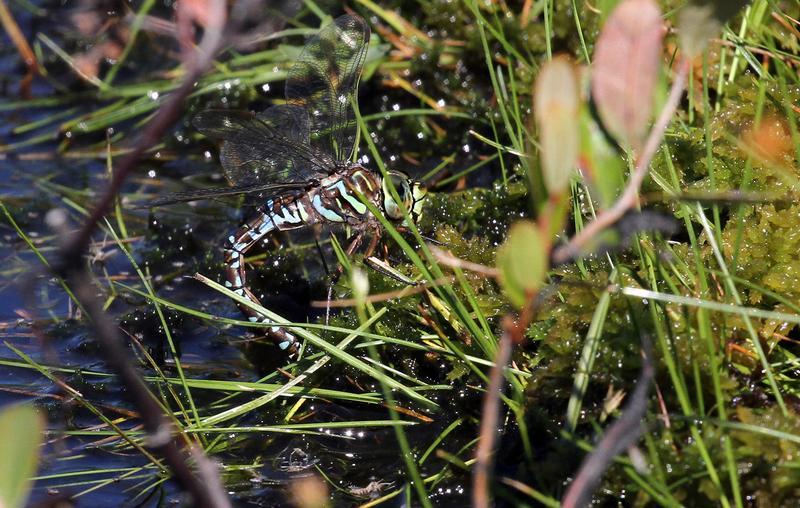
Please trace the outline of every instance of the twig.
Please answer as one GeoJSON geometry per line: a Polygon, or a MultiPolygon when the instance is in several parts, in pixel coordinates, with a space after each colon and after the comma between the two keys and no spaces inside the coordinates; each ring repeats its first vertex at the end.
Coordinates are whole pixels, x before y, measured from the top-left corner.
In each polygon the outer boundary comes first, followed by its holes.
{"type": "Polygon", "coordinates": [[[662,141],[664,133],[670,122],[679,104],[685,88],[691,64],[689,59],[683,58],[680,63],[667,100],[658,118],[651,131],[628,184],[622,195],[614,205],[600,214],[566,244],[554,250],[552,258],[554,265],[562,264],[577,257],[584,250],[584,246],[594,238],[603,230],[612,225],[622,217],[628,210],[636,205],[638,193],[642,183],[648,173],[651,162],[662,141]]]}
{"type": "Polygon", "coordinates": [[[568,488],[561,503],[563,508],[575,508],[587,506],[590,498],[601,479],[603,474],[617,455],[629,448],[636,442],[643,432],[642,420],[646,412],[649,391],[654,375],[650,339],[643,334],[642,339],[642,363],[641,372],[634,391],[625,407],[622,416],[608,428],[605,434],[592,453],[585,458],[575,478],[568,488]]]}
{"type": "Polygon", "coordinates": [[[473,470],[473,507],[478,508],[488,508],[491,504],[491,498],[489,488],[495,443],[498,430],[501,386],[503,381],[503,371],[511,357],[513,340],[512,335],[512,326],[505,326],[499,342],[499,347],[490,376],[489,381],[482,405],[479,439],[475,455],[475,462],[473,470]]]}
{"type": "Polygon", "coordinates": [[[69,233],[66,213],[62,210],[53,210],[47,215],[48,224],[59,235],[59,256],[52,269],[55,274],[67,280],[74,292],[76,300],[82,305],[91,323],[96,340],[100,343],[106,361],[120,379],[141,416],[142,423],[147,432],[148,446],[164,458],[174,474],[175,481],[193,497],[192,505],[205,508],[226,508],[231,506],[217,473],[217,467],[207,458],[193,448],[186,451],[176,441],[177,430],[145,383],[132,361],[115,322],[104,312],[102,302],[98,297],[83,259],[98,223],[110,209],[127,176],[137,165],[140,160],[162,137],[182,113],[184,100],[195,87],[196,83],[211,63],[221,43],[225,16],[225,0],[208,0],[207,5],[209,18],[215,22],[207,24],[200,46],[185,58],[186,75],[178,88],[157,112],[131,150],[120,161],[107,188],[81,229],[73,235],[69,233]]]}
{"type": "MultiPolygon", "coordinates": [[[[99,342],[107,364],[113,369],[126,389],[129,396],[138,410],[144,427],[148,435],[148,447],[164,458],[171,468],[178,483],[193,496],[194,506],[206,508],[226,508],[230,506],[227,497],[221,504],[219,491],[224,493],[214,466],[208,463],[208,459],[198,453],[186,454],[173,437],[176,433],[173,423],[167,418],[155,397],[149,390],[130,358],[130,353],[125,346],[116,323],[104,312],[102,302],[98,296],[84,265],[65,265],[62,275],[68,282],[91,322],[95,338],[99,342]],[[195,476],[188,464],[191,458],[202,478],[195,476]]],[[[60,208],[47,213],[47,223],[63,243],[69,242],[69,231],[66,212],[60,208]]]]}
{"type": "Polygon", "coordinates": [[[452,277],[443,277],[433,281],[432,283],[420,283],[413,286],[407,286],[400,290],[371,294],[360,299],[354,298],[331,300],[314,300],[310,302],[310,306],[314,308],[339,308],[352,307],[362,303],[377,303],[402,298],[427,291],[431,287],[441,286],[450,283],[456,280],[452,277]]]}
{"type": "Polygon", "coordinates": [[[523,309],[517,322],[510,316],[506,316],[503,321],[503,332],[499,342],[499,346],[489,378],[489,382],[483,399],[480,430],[473,471],[473,489],[472,500],[474,508],[487,508],[491,507],[490,482],[496,439],[499,433],[500,400],[503,389],[504,371],[510,360],[514,345],[522,342],[525,331],[535,315],[538,301],[537,295],[531,295],[529,302],[523,309]]]}
{"type": "Polygon", "coordinates": [[[450,252],[430,244],[427,246],[436,258],[438,263],[449,267],[463,269],[484,275],[488,277],[498,278],[499,271],[495,268],[476,263],[470,262],[459,258],[450,252]]]}

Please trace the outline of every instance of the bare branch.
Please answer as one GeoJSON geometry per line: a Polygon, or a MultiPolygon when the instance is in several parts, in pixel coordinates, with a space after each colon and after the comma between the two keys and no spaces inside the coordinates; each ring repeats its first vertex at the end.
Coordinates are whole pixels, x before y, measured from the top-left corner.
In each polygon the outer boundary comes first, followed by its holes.
{"type": "Polygon", "coordinates": [[[585,458],[575,478],[567,490],[562,501],[562,507],[567,508],[583,507],[588,505],[592,494],[602,478],[603,474],[617,455],[634,445],[643,432],[642,420],[646,412],[648,397],[655,370],[652,361],[651,343],[646,336],[642,336],[642,361],[641,372],[634,391],[620,418],[611,425],[592,453],[585,458]]]}
{"type": "MultiPolygon", "coordinates": [[[[116,323],[104,312],[102,303],[84,266],[78,265],[65,265],[63,274],[78,301],[83,307],[91,323],[95,339],[99,342],[106,361],[126,388],[126,392],[139,412],[144,427],[148,435],[147,446],[163,458],[172,470],[176,480],[193,498],[193,506],[205,508],[228,508],[230,504],[221,488],[216,467],[209,463],[209,459],[198,453],[186,453],[176,440],[177,430],[145,383],[132,361],[130,353],[125,346],[116,323]],[[196,463],[197,476],[189,466],[190,460],[196,463]]],[[[56,208],[47,214],[47,223],[65,245],[71,245],[66,211],[56,208]]]]}
{"type": "Polygon", "coordinates": [[[536,315],[543,300],[550,292],[545,290],[537,294],[531,295],[527,303],[522,309],[517,319],[510,315],[505,317],[502,324],[503,332],[499,342],[499,346],[489,378],[489,382],[484,397],[482,406],[480,431],[473,472],[473,506],[477,508],[487,508],[491,507],[490,482],[496,441],[499,434],[500,408],[501,397],[503,392],[504,372],[510,361],[514,345],[521,344],[524,339],[524,333],[536,315]]]}
{"type": "Polygon", "coordinates": [[[134,170],[141,159],[163,136],[182,114],[184,101],[212,61],[222,41],[226,4],[224,0],[207,0],[208,18],[214,21],[205,25],[204,37],[196,50],[187,51],[185,62],[186,73],[181,84],[157,112],[133,147],[117,164],[111,180],[83,226],[73,235],[69,230],[66,213],[62,210],[52,210],[46,220],[58,236],[59,244],[58,258],[52,268],[53,272],[67,281],[77,301],[85,310],[106,362],[118,376],[139,413],[148,436],[147,445],[163,457],[172,470],[175,479],[193,498],[192,505],[205,508],[226,508],[231,506],[218,475],[216,466],[206,457],[189,446],[190,442],[186,436],[181,436],[173,422],[144,382],[130,356],[116,323],[104,312],[102,302],[98,297],[83,259],[98,223],[110,209],[128,175],[134,170]]]}

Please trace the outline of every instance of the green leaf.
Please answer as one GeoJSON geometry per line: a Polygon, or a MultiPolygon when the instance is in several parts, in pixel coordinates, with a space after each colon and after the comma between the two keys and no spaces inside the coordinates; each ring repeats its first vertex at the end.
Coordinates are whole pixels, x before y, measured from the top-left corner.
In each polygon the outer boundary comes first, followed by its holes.
{"type": "Polygon", "coordinates": [[[535,222],[526,220],[512,224],[505,242],[497,251],[497,265],[501,285],[509,298],[517,307],[523,307],[543,284],[548,266],[548,243],[543,237],[535,222]]]}
{"type": "Polygon", "coordinates": [[[618,150],[610,142],[587,108],[582,108],[580,119],[581,133],[581,172],[589,188],[592,199],[602,208],[609,208],[616,202],[624,187],[626,165],[618,150]]]}
{"type": "Polygon", "coordinates": [[[544,64],[536,81],[534,96],[534,112],[539,132],[543,177],[550,196],[563,194],[568,186],[570,178],[576,166],[580,143],[578,123],[579,99],[579,89],[574,66],[567,57],[560,56],[544,64]]]}
{"type": "Polygon", "coordinates": [[[0,508],[18,508],[23,506],[28,496],[30,485],[30,479],[34,474],[37,468],[39,447],[41,443],[44,426],[43,419],[31,405],[21,404],[7,407],[0,412],[0,480],[0,508]]]}
{"type": "Polygon", "coordinates": [[[749,3],[749,0],[692,0],[680,10],[678,20],[681,48],[690,59],[703,52],[709,39],[717,37],[722,26],[745,5],[749,3]]]}

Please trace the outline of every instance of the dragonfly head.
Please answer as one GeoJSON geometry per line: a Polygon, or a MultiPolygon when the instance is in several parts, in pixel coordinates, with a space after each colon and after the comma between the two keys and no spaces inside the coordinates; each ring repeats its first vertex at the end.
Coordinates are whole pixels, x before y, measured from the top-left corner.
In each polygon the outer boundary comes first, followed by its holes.
{"type": "Polygon", "coordinates": [[[392,197],[387,181],[390,180],[403,204],[406,210],[410,213],[412,221],[416,222],[421,215],[423,203],[427,193],[427,189],[423,182],[415,181],[405,174],[399,171],[389,170],[387,176],[382,183],[382,188],[383,200],[382,204],[383,210],[389,219],[395,221],[402,221],[404,218],[402,209],[392,197]]]}

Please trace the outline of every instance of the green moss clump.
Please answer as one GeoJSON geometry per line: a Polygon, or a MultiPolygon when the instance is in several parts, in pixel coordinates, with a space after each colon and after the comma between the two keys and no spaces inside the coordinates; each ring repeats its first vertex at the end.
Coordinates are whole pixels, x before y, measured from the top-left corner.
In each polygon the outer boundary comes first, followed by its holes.
{"type": "MultiPolygon", "coordinates": [[[[797,460],[800,455],[800,445],[795,440],[766,437],[748,428],[729,432],[735,444],[744,490],[752,493],[760,501],[759,506],[772,507],[792,506],[800,496],[800,471],[797,467],[797,460]]],[[[736,409],[736,418],[743,424],[782,433],[788,436],[800,435],[800,415],[793,411],[788,416],[783,416],[777,406],[760,410],[741,406],[736,409]]]]}
{"type": "MultiPolygon", "coordinates": [[[[800,249],[800,205],[793,205],[783,208],[771,204],[749,207],[735,220],[730,221],[723,231],[723,247],[726,257],[735,261],[734,267],[736,275],[781,295],[793,303],[800,304],[800,258],[796,255],[800,249]]],[[[750,303],[762,303],[765,298],[762,292],[757,290],[749,290],[750,303]]]]}

